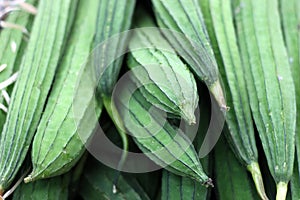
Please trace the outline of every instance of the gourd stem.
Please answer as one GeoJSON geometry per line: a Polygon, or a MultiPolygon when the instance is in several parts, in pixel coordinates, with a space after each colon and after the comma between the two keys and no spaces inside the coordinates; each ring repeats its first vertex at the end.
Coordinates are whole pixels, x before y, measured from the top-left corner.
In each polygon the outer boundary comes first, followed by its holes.
{"type": "MultiPolygon", "coordinates": [[[[123,124],[119,114],[115,106],[110,97],[104,96],[103,97],[103,102],[106,109],[109,115],[113,121],[117,129],[122,140],[123,146],[123,152],[120,160],[117,167],[117,169],[119,172],[122,168],[126,159],[128,150],[128,141],[124,125],[123,124]]],[[[118,178],[116,178],[115,185],[117,182],[118,178]]],[[[117,177],[119,177],[118,174],[117,177]]]]}
{"type": "Polygon", "coordinates": [[[277,189],[276,200],[284,200],[286,199],[287,191],[287,187],[288,183],[283,182],[279,182],[277,185],[277,189]]]}
{"type": "Polygon", "coordinates": [[[261,199],[266,200],[268,200],[268,198],[265,192],[263,181],[261,173],[260,168],[257,162],[252,162],[251,164],[247,166],[248,172],[249,170],[251,174],[256,187],[256,189],[261,199]]]}

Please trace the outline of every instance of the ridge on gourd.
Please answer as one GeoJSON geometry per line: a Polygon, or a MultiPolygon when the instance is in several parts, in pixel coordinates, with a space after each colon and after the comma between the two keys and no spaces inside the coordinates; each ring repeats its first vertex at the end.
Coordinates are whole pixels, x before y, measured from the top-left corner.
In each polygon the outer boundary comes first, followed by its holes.
{"type": "Polygon", "coordinates": [[[167,28],[170,30],[162,31],[169,42],[178,53],[188,64],[198,77],[201,80],[205,82],[210,91],[213,95],[222,111],[225,111],[229,109],[226,104],[224,95],[219,77],[218,68],[209,39],[202,15],[199,3],[198,1],[188,0],[183,2],[180,0],[152,0],[155,13],[155,16],[159,26],[163,28],[167,28]],[[181,32],[181,36],[177,35],[181,32]]]}
{"type": "Polygon", "coordinates": [[[236,16],[237,33],[243,65],[245,72],[247,87],[252,113],[262,144],[270,171],[277,185],[277,190],[276,199],[286,199],[287,185],[292,175],[294,162],[295,144],[296,112],[295,89],[287,54],[280,25],[280,21],[278,9],[278,2],[274,0],[261,1],[257,0],[238,1],[240,8],[236,16]]]}
{"type": "Polygon", "coordinates": [[[81,85],[87,85],[91,78],[85,81],[81,74],[83,70],[88,70],[84,68],[90,67],[87,62],[95,34],[98,2],[91,0],[79,0],[78,7],[76,13],[76,17],[67,45],[64,55],[58,67],[54,81],[52,90],[49,95],[45,110],[39,123],[33,142],[32,150],[31,154],[33,167],[32,171],[28,177],[24,179],[27,182],[39,179],[51,177],[62,174],[70,170],[78,161],[85,149],[84,146],[86,141],[92,134],[102,109],[102,102],[95,102],[95,118],[89,116],[88,112],[88,108],[93,101],[93,94],[94,90],[86,88],[84,97],[76,95],[76,90],[79,90],[76,84],[79,80],[81,85]],[[73,101],[81,101],[81,107],[76,106],[73,101]],[[83,138],[79,132],[85,131],[85,138],[83,138]],[[75,112],[74,109],[80,109],[75,112]],[[80,116],[77,115],[80,112],[80,116]]]}
{"type": "Polygon", "coordinates": [[[157,28],[154,28],[154,24],[148,15],[141,16],[138,14],[135,21],[136,28],[130,40],[129,47],[130,53],[128,61],[128,66],[133,74],[142,94],[151,104],[155,105],[165,111],[182,117],[190,124],[196,123],[196,118],[194,113],[198,104],[198,98],[196,82],[192,74],[176,54],[175,50],[171,47],[157,28]]]}
{"type": "Polygon", "coordinates": [[[281,16],[281,22],[283,29],[285,43],[287,50],[289,58],[289,62],[291,67],[291,70],[295,86],[296,96],[297,111],[296,130],[296,146],[297,154],[298,158],[297,159],[299,163],[300,157],[300,81],[299,77],[300,71],[300,2],[296,0],[284,1],[280,0],[279,5],[281,16]]]}
{"type": "Polygon", "coordinates": [[[2,132],[0,136],[0,193],[7,189],[12,181],[25,158],[35,132],[45,104],[48,93],[50,89],[63,44],[66,37],[67,27],[68,17],[73,12],[70,8],[76,1],[67,0],[63,1],[56,1],[40,0],[38,8],[39,11],[35,19],[32,29],[31,35],[27,47],[26,53],[21,65],[19,76],[12,93],[12,100],[9,107],[6,121],[2,132]]]}
{"type": "Polygon", "coordinates": [[[249,100],[246,88],[246,81],[245,81],[241,58],[237,44],[235,33],[230,0],[219,1],[213,0],[210,1],[206,0],[200,1],[203,11],[203,13],[210,37],[214,48],[216,57],[221,57],[217,59],[220,72],[223,79],[224,87],[226,92],[227,104],[231,109],[226,114],[226,120],[229,131],[226,131],[226,137],[229,141],[233,150],[240,161],[251,173],[259,195],[263,199],[268,199],[268,197],[266,196],[260,168],[258,164],[258,155],[255,138],[249,100]]]}
{"type": "MultiPolygon", "coordinates": [[[[24,38],[24,33],[20,30],[8,28],[3,28],[5,29],[1,29],[0,36],[1,45],[0,46],[0,66],[6,65],[5,69],[0,72],[0,81],[1,89],[5,89],[4,86],[4,82],[18,74],[13,72],[18,70],[20,64],[24,54],[28,42],[24,38]]],[[[31,29],[33,18],[29,13],[20,12],[22,13],[15,13],[12,15],[8,15],[6,19],[7,22],[20,25],[18,26],[26,27],[26,29],[31,29]]],[[[0,130],[2,130],[5,120],[6,115],[4,111],[0,109],[0,130]]],[[[38,1],[34,0],[28,0],[27,3],[34,4],[38,1]]],[[[0,97],[0,104],[4,103],[2,97],[0,97]]]]}
{"type": "Polygon", "coordinates": [[[118,78],[119,73],[121,68],[123,59],[123,54],[119,58],[119,54],[124,52],[127,47],[128,43],[128,37],[119,36],[117,35],[129,29],[131,25],[131,21],[135,5],[135,0],[122,1],[114,0],[104,0],[100,2],[98,8],[98,12],[96,33],[94,41],[96,69],[100,76],[99,85],[98,89],[102,96],[110,97],[118,78]],[[100,45],[104,42],[113,37],[114,40],[108,40],[111,41],[110,45],[100,45]]]}
{"type": "Polygon", "coordinates": [[[135,90],[135,85],[132,81],[128,81],[117,88],[117,92],[118,96],[114,97],[114,102],[118,112],[123,120],[124,125],[127,131],[132,135],[134,140],[140,149],[151,159],[157,164],[178,175],[189,177],[207,186],[212,186],[212,180],[207,176],[203,170],[197,154],[188,137],[183,133],[181,129],[176,129],[166,120],[162,114],[162,111],[156,108],[147,101],[140,92],[139,90],[135,90]],[[128,97],[131,97],[127,103],[128,97]]]}

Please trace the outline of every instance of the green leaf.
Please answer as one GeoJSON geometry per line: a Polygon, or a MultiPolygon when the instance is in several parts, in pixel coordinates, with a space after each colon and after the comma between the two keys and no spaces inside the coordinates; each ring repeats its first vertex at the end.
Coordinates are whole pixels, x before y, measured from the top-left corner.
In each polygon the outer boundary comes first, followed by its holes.
{"type": "Polygon", "coordinates": [[[66,174],[66,175],[56,177],[44,180],[40,180],[30,183],[23,183],[18,187],[14,193],[13,198],[13,200],[42,200],[40,199],[47,200],[67,200],[68,198],[68,190],[70,179],[70,174],[66,174]]]}
{"type": "Polygon", "coordinates": [[[290,184],[292,200],[299,200],[300,198],[300,179],[299,170],[299,166],[298,162],[299,163],[297,159],[295,159],[295,162],[294,169],[290,184]]]}
{"type": "Polygon", "coordinates": [[[216,185],[218,199],[223,200],[232,199],[247,200],[251,200],[251,199],[255,200],[259,198],[255,190],[255,188],[250,179],[250,177],[247,173],[246,169],[240,164],[236,158],[226,142],[224,137],[221,137],[218,142],[215,148],[215,168],[214,166],[215,171],[216,185]]]}
{"type": "MultiPolygon", "coordinates": [[[[7,65],[4,71],[0,72],[0,83],[4,82],[12,76],[14,72],[18,70],[21,64],[22,59],[25,52],[28,41],[26,40],[26,36],[21,30],[10,28],[2,28],[0,32],[0,39],[1,43],[0,48],[0,65],[7,65]]],[[[33,16],[28,13],[19,12],[15,12],[8,15],[5,21],[10,23],[19,25],[20,27],[24,27],[28,30],[31,30],[33,20],[33,16]]],[[[0,110],[0,130],[2,130],[5,121],[6,115],[3,110],[0,110]]],[[[35,4],[38,0],[28,0],[27,3],[31,4],[35,4]]],[[[3,99],[4,98],[0,97],[0,103],[4,103],[3,99]]],[[[9,93],[10,95],[10,91],[6,91],[9,93]]]]}
{"type": "Polygon", "coordinates": [[[79,192],[84,199],[89,200],[107,199],[124,200],[136,200],[149,199],[146,194],[143,194],[144,198],[141,197],[129,184],[124,178],[122,174],[118,177],[117,185],[114,185],[114,181],[116,176],[119,172],[110,168],[105,166],[97,161],[93,159],[89,159],[83,173],[81,180],[81,184],[79,192]]]}

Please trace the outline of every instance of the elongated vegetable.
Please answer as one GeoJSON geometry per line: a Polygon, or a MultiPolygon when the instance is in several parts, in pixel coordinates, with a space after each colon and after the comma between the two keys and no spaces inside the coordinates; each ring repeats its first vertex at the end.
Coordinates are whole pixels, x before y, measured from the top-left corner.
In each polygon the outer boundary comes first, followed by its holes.
{"type": "Polygon", "coordinates": [[[118,184],[114,186],[114,177],[117,171],[109,168],[92,159],[89,159],[88,164],[85,169],[82,176],[82,180],[80,188],[80,193],[83,198],[88,200],[93,199],[108,199],[125,200],[130,199],[145,200],[149,199],[145,193],[142,198],[128,183],[121,174],[119,178],[118,184]]]}
{"type": "Polygon", "coordinates": [[[282,23],[284,36],[288,54],[289,56],[289,61],[291,66],[291,70],[295,86],[296,96],[297,109],[296,132],[296,148],[298,157],[295,160],[295,164],[290,186],[292,199],[300,199],[300,178],[299,174],[300,168],[299,169],[300,151],[300,133],[299,135],[300,127],[300,120],[299,116],[300,104],[300,81],[299,77],[300,69],[300,33],[299,29],[300,21],[300,2],[295,0],[291,1],[285,2],[281,0],[280,3],[280,7],[282,23]]]}
{"type": "Polygon", "coordinates": [[[203,171],[197,155],[188,137],[179,129],[174,128],[163,116],[163,115],[159,109],[155,108],[143,97],[139,91],[134,89],[135,87],[132,82],[128,81],[127,83],[120,86],[117,91],[118,96],[114,98],[114,102],[128,132],[134,136],[134,139],[139,148],[151,159],[157,164],[178,175],[189,177],[199,182],[208,186],[212,184],[211,181],[203,171]]]}
{"type": "Polygon", "coordinates": [[[102,97],[104,105],[109,115],[116,125],[121,136],[122,137],[124,153],[121,158],[119,165],[119,168],[121,168],[126,156],[126,151],[128,147],[128,143],[126,135],[123,130],[124,130],[123,126],[120,121],[117,114],[112,106],[111,99],[111,94],[117,81],[123,60],[123,55],[126,51],[128,45],[129,37],[126,33],[120,34],[121,33],[128,30],[131,24],[131,22],[136,0],[121,1],[115,0],[102,0],[98,7],[97,28],[94,43],[95,48],[94,53],[95,70],[99,79],[98,91],[102,97]]]}
{"type": "MultiPolygon", "coordinates": [[[[258,155],[255,141],[253,125],[249,101],[248,98],[241,59],[237,44],[237,40],[235,34],[232,14],[230,1],[228,0],[220,1],[216,0],[206,1],[200,1],[203,11],[203,13],[207,27],[211,26],[212,27],[207,29],[211,37],[211,42],[215,41],[217,49],[219,48],[221,59],[218,64],[223,80],[224,86],[226,93],[226,101],[230,109],[226,114],[226,121],[229,129],[227,137],[232,145],[234,151],[239,159],[247,168],[251,173],[258,192],[262,199],[267,199],[264,189],[262,177],[258,163],[258,155]]],[[[217,55],[219,51],[215,50],[215,55],[217,55]]]]}
{"type": "MultiPolygon", "coordinates": [[[[209,199],[209,188],[204,187],[197,182],[187,177],[182,177],[169,172],[167,170],[163,170],[162,181],[162,195],[161,200],[174,199],[178,199],[183,200],[187,199],[204,200],[209,199]]],[[[205,135],[205,131],[207,130],[208,126],[209,113],[208,109],[203,106],[207,106],[202,104],[200,109],[204,115],[201,115],[201,119],[197,135],[195,139],[195,149],[200,149],[205,135]]],[[[205,172],[209,172],[209,156],[200,160],[205,171],[205,172]]]]}
{"type": "Polygon", "coordinates": [[[205,82],[217,101],[219,105],[223,110],[227,108],[226,105],[224,95],[219,81],[217,64],[211,47],[209,39],[203,19],[199,3],[198,1],[188,0],[184,1],[180,0],[152,0],[157,21],[160,27],[168,28],[172,31],[162,31],[171,44],[185,60],[201,80],[205,82]],[[181,38],[176,31],[185,34],[181,38]]]}
{"type": "Polygon", "coordinates": [[[74,11],[71,8],[72,4],[76,4],[76,1],[67,0],[62,2],[58,1],[53,1],[41,0],[38,8],[39,12],[36,17],[25,57],[22,63],[18,80],[14,88],[12,96],[12,101],[10,104],[6,122],[0,137],[0,194],[9,186],[14,177],[21,165],[29,148],[31,142],[37,127],[54,75],[55,70],[60,56],[59,56],[68,30],[66,29],[69,15],[74,11]]]}
{"type": "Polygon", "coordinates": [[[278,4],[276,0],[260,1],[254,0],[252,1],[248,0],[246,1],[239,1],[240,7],[236,17],[237,31],[239,42],[247,84],[247,89],[253,116],[267,159],[270,171],[277,185],[277,192],[276,199],[285,199],[287,188],[287,184],[291,177],[293,169],[294,158],[295,140],[296,111],[295,92],[294,86],[287,54],[284,46],[282,34],[280,27],[279,14],[277,8],[278,4]]]}
{"type": "MultiPolygon", "coordinates": [[[[97,121],[89,119],[85,112],[90,103],[92,95],[85,94],[85,96],[81,103],[82,107],[73,107],[74,90],[76,89],[76,81],[78,81],[81,68],[86,62],[88,58],[93,41],[96,27],[97,9],[98,5],[97,1],[89,0],[81,0],[78,6],[76,18],[64,56],[58,68],[56,77],[54,81],[53,88],[50,94],[46,108],[41,119],[35,136],[33,141],[32,156],[33,169],[31,173],[25,180],[26,182],[38,179],[50,177],[64,173],[70,169],[77,162],[84,150],[84,140],[78,134],[78,128],[85,132],[87,139],[92,133],[97,121]],[[76,113],[85,113],[76,120],[80,123],[77,123],[74,120],[76,113]],[[75,111],[72,109],[80,109],[75,111]]],[[[99,102],[95,108],[97,117],[98,118],[103,105],[99,102]]]]}
{"type": "Polygon", "coordinates": [[[215,149],[215,168],[214,166],[216,177],[216,183],[217,193],[218,199],[222,200],[233,199],[243,199],[248,200],[253,199],[257,199],[259,198],[256,192],[255,193],[255,188],[248,176],[247,171],[243,167],[238,161],[227,145],[224,137],[221,137],[219,140],[217,145],[215,149]]]}
{"type": "Polygon", "coordinates": [[[95,62],[98,64],[96,65],[100,76],[99,89],[102,96],[110,97],[118,77],[121,66],[123,59],[123,55],[119,58],[114,56],[119,56],[120,52],[124,52],[127,47],[128,41],[128,37],[118,37],[117,33],[118,34],[129,29],[135,5],[135,0],[122,1],[114,0],[105,0],[101,1],[98,7],[97,28],[94,42],[95,52],[95,62]],[[115,36],[113,40],[107,45],[100,45],[112,36],[115,36]]]}
{"type": "Polygon", "coordinates": [[[67,200],[68,198],[68,188],[70,180],[70,173],[60,176],[44,180],[41,180],[27,184],[23,183],[18,187],[13,196],[13,200],[42,200],[40,199],[47,200],[67,200]]]}
{"type": "Polygon", "coordinates": [[[292,74],[295,86],[296,96],[297,109],[296,132],[296,146],[298,158],[298,163],[300,159],[300,113],[299,115],[300,109],[300,81],[299,77],[300,71],[300,2],[296,0],[286,1],[280,0],[280,8],[282,24],[285,42],[287,49],[292,74]]]}
{"type": "MultiPolygon", "coordinates": [[[[25,48],[27,45],[27,41],[24,40],[24,34],[19,30],[6,28],[1,30],[0,35],[0,39],[1,43],[0,48],[0,65],[6,67],[0,74],[0,85],[1,91],[6,84],[3,84],[9,79],[13,77],[13,72],[18,69],[24,54],[25,48]]],[[[22,13],[14,13],[8,16],[6,20],[7,22],[16,24],[26,27],[27,29],[31,29],[33,18],[29,13],[20,12],[22,13]]],[[[6,115],[4,111],[0,109],[0,130],[2,130],[5,120],[6,115]]],[[[38,1],[35,0],[31,0],[27,3],[33,4],[38,1]]],[[[0,98],[0,104],[4,103],[2,98],[0,98]]]]}
{"type": "Polygon", "coordinates": [[[149,16],[146,15],[142,16],[137,14],[136,20],[137,27],[141,27],[141,29],[136,30],[130,41],[129,48],[131,56],[129,58],[128,65],[136,78],[139,86],[141,86],[141,92],[150,103],[168,112],[182,117],[191,124],[196,122],[195,111],[198,103],[198,99],[196,82],[192,74],[176,54],[175,50],[171,47],[161,34],[156,28],[144,28],[147,27],[155,27],[149,16]]]}

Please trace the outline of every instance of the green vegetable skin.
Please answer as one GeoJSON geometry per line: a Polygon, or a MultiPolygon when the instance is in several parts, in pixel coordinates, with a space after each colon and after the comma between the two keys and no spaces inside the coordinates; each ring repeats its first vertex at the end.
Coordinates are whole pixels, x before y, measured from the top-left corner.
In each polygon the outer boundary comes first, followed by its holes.
{"type": "Polygon", "coordinates": [[[136,29],[130,41],[129,45],[130,55],[128,61],[128,65],[135,77],[138,85],[142,85],[141,90],[142,93],[151,104],[155,105],[168,112],[182,117],[191,124],[196,122],[195,112],[198,102],[198,98],[196,82],[192,74],[176,54],[172,48],[157,29],[146,28],[155,26],[148,15],[137,15],[136,20],[137,18],[136,24],[140,29],[136,29]]]}
{"type": "Polygon", "coordinates": [[[224,137],[221,137],[217,144],[215,148],[215,164],[214,168],[216,177],[216,187],[218,199],[223,200],[233,199],[244,200],[255,200],[259,199],[259,198],[255,190],[254,186],[248,176],[247,172],[244,167],[240,164],[231,150],[229,149],[224,137]]]}
{"type": "MultiPolygon", "coordinates": [[[[175,199],[186,200],[184,199],[193,200],[204,200],[209,199],[210,192],[209,188],[207,188],[195,181],[187,177],[182,177],[169,172],[163,169],[162,184],[162,193],[161,200],[166,200],[170,199],[171,200],[175,199]]],[[[196,150],[200,150],[201,145],[202,145],[209,122],[209,109],[207,106],[208,101],[205,101],[202,96],[200,107],[201,114],[198,131],[197,135],[195,139],[194,144],[196,150]]],[[[210,170],[211,161],[209,156],[208,156],[200,160],[200,161],[206,173],[210,170]]]]}
{"type": "Polygon", "coordinates": [[[149,158],[159,165],[166,167],[166,169],[178,175],[189,177],[205,185],[212,185],[211,180],[203,171],[202,167],[199,161],[198,156],[193,147],[189,144],[190,142],[188,138],[184,135],[180,129],[173,128],[163,117],[161,111],[155,108],[143,97],[139,91],[133,92],[135,87],[133,82],[128,82],[118,89],[117,93],[118,95],[114,102],[128,132],[132,134],[137,145],[149,158]],[[131,97],[129,103],[127,101],[125,97],[131,97]],[[152,106],[153,112],[148,112],[152,106]]]}
{"type": "Polygon", "coordinates": [[[93,159],[89,159],[86,166],[82,176],[80,187],[80,193],[83,198],[87,200],[105,199],[124,200],[128,200],[132,199],[137,200],[147,200],[149,199],[145,193],[141,194],[134,190],[124,177],[121,174],[118,178],[118,182],[115,186],[113,181],[118,171],[112,169],[107,167],[93,159]]]}
{"type": "Polygon", "coordinates": [[[277,185],[277,194],[276,199],[285,199],[287,191],[287,185],[292,175],[294,159],[296,114],[295,90],[287,54],[284,46],[280,23],[278,8],[278,2],[274,0],[261,1],[257,0],[239,1],[240,5],[236,17],[237,31],[244,69],[247,82],[247,87],[252,113],[267,159],[270,171],[277,185]]]}
{"type": "Polygon", "coordinates": [[[40,180],[30,183],[26,183],[28,184],[23,183],[17,188],[13,195],[13,200],[42,200],[40,199],[47,200],[67,200],[68,198],[68,189],[70,181],[70,173],[60,176],[44,180],[40,180]]]}
{"type": "Polygon", "coordinates": [[[201,12],[199,3],[197,1],[189,0],[181,1],[183,0],[152,0],[155,13],[156,19],[160,27],[166,28],[183,34],[189,39],[184,41],[169,31],[163,31],[170,44],[177,50],[179,55],[183,57],[199,78],[205,82],[217,101],[222,110],[226,110],[227,108],[224,96],[218,76],[218,70],[216,60],[215,60],[201,12]]]}
{"type": "Polygon", "coordinates": [[[63,1],[55,1],[41,0],[38,8],[39,12],[36,17],[24,60],[23,60],[18,80],[14,88],[6,122],[0,137],[0,195],[9,186],[15,176],[23,161],[27,152],[37,127],[54,75],[66,33],[68,32],[67,28],[68,17],[72,11],[70,8],[76,1],[67,0],[63,1]]]}
{"type": "MultiPolygon", "coordinates": [[[[97,26],[94,44],[95,49],[94,52],[94,60],[96,64],[96,71],[99,75],[99,83],[97,89],[101,96],[107,112],[116,125],[123,141],[123,149],[126,151],[128,147],[127,137],[123,130],[123,126],[119,117],[115,111],[112,103],[111,102],[111,95],[118,78],[123,59],[123,55],[119,56],[121,54],[127,49],[129,39],[129,35],[124,34],[120,37],[118,37],[120,33],[127,31],[130,27],[136,0],[118,1],[120,0],[101,0],[98,9],[97,26]],[[109,39],[111,39],[108,46],[105,42],[109,39]],[[105,45],[101,45],[104,41],[105,45]]],[[[123,153],[119,166],[121,166],[125,159],[127,153],[123,153]]]]}
{"type": "MultiPolygon", "coordinates": [[[[56,75],[53,85],[53,89],[50,94],[46,108],[43,114],[33,141],[32,156],[33,169],[31,173],[25,180],[26,182],[38,179],[51,177],[57,175],[67,172],[70,168],[74,166],[84,151],[84,145],[85,139],[78,135],[77,130],[84,131],[87,138],[91,135],[97,122],[96,120],[91,120],[85,112],[93,99],[93,94],[85,94],[85,99],[81,101],[82,106],[74,108],[73,103],[76,88],[76,84],[80,77],[81,69],[86,62],[90,53],[96,28],[96,24],[98,1],[90,0],[80,0],[76,13],[76,17],[67,47],[56,75]],[[83,113],[82,116],[73,116],[79,113],[83,113]],[[74,118],[77,117],[76,121],[80,123],[76,123],[74,118]],[[75,111],[73,109],[81,109],[75,111]]],[[[95,103],[96,107],[96,118],[98,118],[101,112],[102,106],[101,102],[95,103]]],[[[81,82],[80,84],[85,84],[81,82]]]]}
{"type": "MultiPolygon", "coordinates": [[[[0,35],[0,39],[1,43],[0,48],[0,65],[5,64],[7,65],[6,69],[0,73],[0,83],[6,80],[13,74],[14,70],[18,69],[20,64],[28,42],[24,38],[24,34],[19,30],[6,28],[1,30],[0,35]],[[11,46],[15,44],[16,46],[15,53],[11,46]]],[[[7,17],[6,21],[12,23],[20,25],[30,29],[32,24],[32,18],[29,13],[19,12],[15,12],[7,17]]],[[[1,131],[5,122],[6,114],[0,109],[0,129],[1,131]]],[[[36,0],[30,0],[26,2],[30,4],[35,4],[36,0]]],[[[3,103],[3,100],[0,96],[0,103],[3,103]]]]}
{"type": "MultiPolygon", "coordinates": [[[[252,119],[244,75],[241,59],[235,35],[231,6],[231,2],[227,0],[222,1],[216,0],[207,1],[200,1],[205,19],[206,24],[211,37],[212,42],[215,42],[219,49],[221,58],[219,66],[223,79],[226,83],[224,86],[226,93],[227,105],[231,108],[226,114],[226,120],[229,131],[227,136],[235,153],[242,163],[247,166],[253,177],[258,192],[262,199],[267,199],[264,189],[262,177],[258,163],[258,155],[255,140],[252,119]]],[[[217,56],[217,51],[214,52],[217,56]]]]}
{"type": "Polygon", "coordinates": [[[296,131],[296,147],[298,158],[297,160],[299,164],[300,156],[300,113],[299,115],[300,109],[300,80],[299,76],[300,72],[300,1],[296,0],[286,1],[280,0],[280,4],[281,22],[282,24],[285,42],[287,49],[291,70],[294,80],[296,95],[297,110],[296,131]]]}

